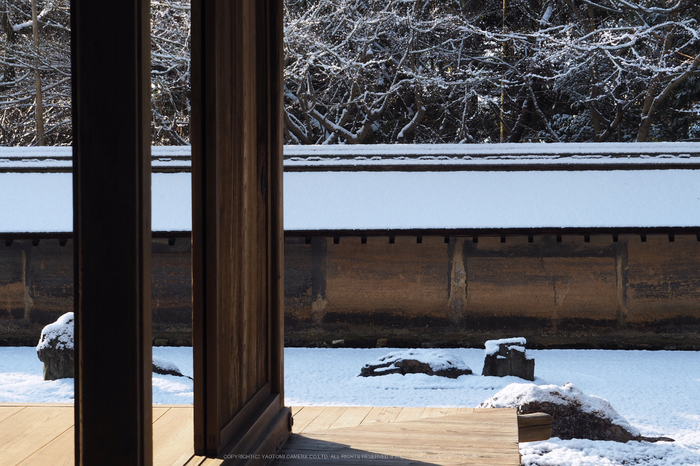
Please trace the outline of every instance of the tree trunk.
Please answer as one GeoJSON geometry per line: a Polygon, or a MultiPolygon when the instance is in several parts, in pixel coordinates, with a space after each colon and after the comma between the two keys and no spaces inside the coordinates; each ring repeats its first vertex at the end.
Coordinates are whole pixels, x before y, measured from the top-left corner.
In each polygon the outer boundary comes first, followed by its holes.
{"type": "MultiPolygon", "coordinates": [[[[10,46],[16,43],[16,34],[12,27],[9,16],[9,5],[4,1],[2,5],[4,11],[0,13],[0,27],[6,33],[7,43],[5,46],[5,62],[2,83],[9,83],[15,80],[16,72],[11,60],[8,55],[8,50],[10,46]]],[[[1,84],[0,89],[3,87],[1,84]]]]}
{"type": "Polygon", "coordinates": [[[43,110],[43,105],[40,70],[39,50],[38,27],[37,9],[36,0],[31,0],[32,12],[33,34],[35,56],[35,74],[36,96],[36,110],[35,114],[36,118],[37,136],[37,145],[41,146],[45,145],[44,133],[43,110]]]}

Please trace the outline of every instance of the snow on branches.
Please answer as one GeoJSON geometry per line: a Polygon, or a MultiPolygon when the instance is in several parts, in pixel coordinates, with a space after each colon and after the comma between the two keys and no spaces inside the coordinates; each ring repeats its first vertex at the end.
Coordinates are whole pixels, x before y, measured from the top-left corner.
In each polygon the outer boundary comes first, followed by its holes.
{"type": "Polygon", "coordinates": [[[504,9],[482,0],[446,1],[286,0],[286,139],[287,143],[438,142],[469,142],[678,140],[693,136],[698,114],[688,110],[700,100],[700,32],[698,22],[700,9],[693,0],[661,1],[604,0],[506,0],[504,9]]]}
{"type": "MultiPolygon", "coordinates": [[[[436,143],[632,141],[700,140],[700,4],[695,0],[433,0],[284,0],[285,56],[284,134],[286,144],[436,143]]],[[[24,0],[0,0],[0,145],[37,145],[36,81],[42,92],[46,145],[70,144],[70,35],[69,0],[37,0],[38,48],[32,38],[31,2],[24,0]]],[[[152,141],[160,145],[189,143],[190,87],[190,0],[153,0],[151,4],[152,58],[152,141]]]]}

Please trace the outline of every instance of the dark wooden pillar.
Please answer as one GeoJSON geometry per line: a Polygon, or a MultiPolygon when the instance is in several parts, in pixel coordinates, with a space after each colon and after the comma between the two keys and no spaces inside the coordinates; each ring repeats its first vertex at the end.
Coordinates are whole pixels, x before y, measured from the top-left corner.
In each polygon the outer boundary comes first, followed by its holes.
{"type": "Polygon", "coordinates": [[[193,230],[193,308],[195,452],[212,456],[270,452],[279,446],[289,433],[289,411],[283,407],[283,324],[282,123],[282,0],[192,0],[192,80],[193,230]]]}
{"type": "Polygon", "coordinates": [[[76,336],[75,419],[76,465],[148,465],[152,463],[150,256],[150,61],[149,2],[145,0],[126,0],[118,2],[102,2],[91,0],[72,0],[72,40],[74,170],[74,240],[76,336]]]}

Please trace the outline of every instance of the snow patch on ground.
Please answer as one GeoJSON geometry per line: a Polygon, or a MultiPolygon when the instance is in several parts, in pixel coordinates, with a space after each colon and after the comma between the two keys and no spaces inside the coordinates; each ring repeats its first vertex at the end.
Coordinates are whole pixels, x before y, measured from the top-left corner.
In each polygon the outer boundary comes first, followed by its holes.
{"type": "MultiPolygon", "coordinates": [[[[0,403],[72,403],[74,399],[74,379],[70,378],[51,381],[43,381],[43,364],[38,358],[33,347],[0,347],[0,403]]],[[[153,374],[153,403],[158,404],[191,404],[193,400],[193,383],[191,379],[169,375],[153,374]]],[[[192,347],[187,347],[153,347],[154,360],[164,362],[168,365],[178,367],[183,374],[191,377],[193,373],[192,364],[192,347]]]]}
{"type": "Polygon", "coordinates": [[[567,465],[584,466],[608,466],[629,465],[662,466],[696,465],[700,464],[700,453],[689,451],[686,447],[672,443],[659,443],[633,442],[623,443],[611,441],[595,441],[584,439],[561,440],[553,439],[549,441],[525,443],[520,444],[520,452],[522,456],[522,466],[557,466],[567,465]]]}
{"type": "Polygon", "coordinates": [[[74,398],[74,379],[60,379],[52,381],[44,381],[43,376],[43,366],[40,361],[38,365],[40,370],[38,374],[34,370],[32,373],[20,372],[0,372],[0,402],[11,403],[35,403],[40,402],[63,403],[72,403],[74,398]]]}

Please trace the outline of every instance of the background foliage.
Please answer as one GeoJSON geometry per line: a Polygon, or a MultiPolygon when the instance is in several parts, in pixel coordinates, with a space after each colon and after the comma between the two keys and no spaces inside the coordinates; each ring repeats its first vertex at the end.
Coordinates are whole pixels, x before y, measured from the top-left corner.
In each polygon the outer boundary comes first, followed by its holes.
{"type": "MultiPolygon", "coordinates": [[[[501,142],[657,141],[700,140],[700,4],[693,0],[410,0],[285,0],[285,144],[361,143],[478,143],[501,142]]],[[[38,71],[41,82],[47,145],[70,144],[70,21],[68,0],[38,0],[39,48],[33,44],[30,0],[0,0],[0,145],[37,145],[35,77],[38,71]]],[[[189,139],[189,93],[190,9],[188,0],[152,0],[152,133],[154,145],[187,144],[189,139]]]]}

